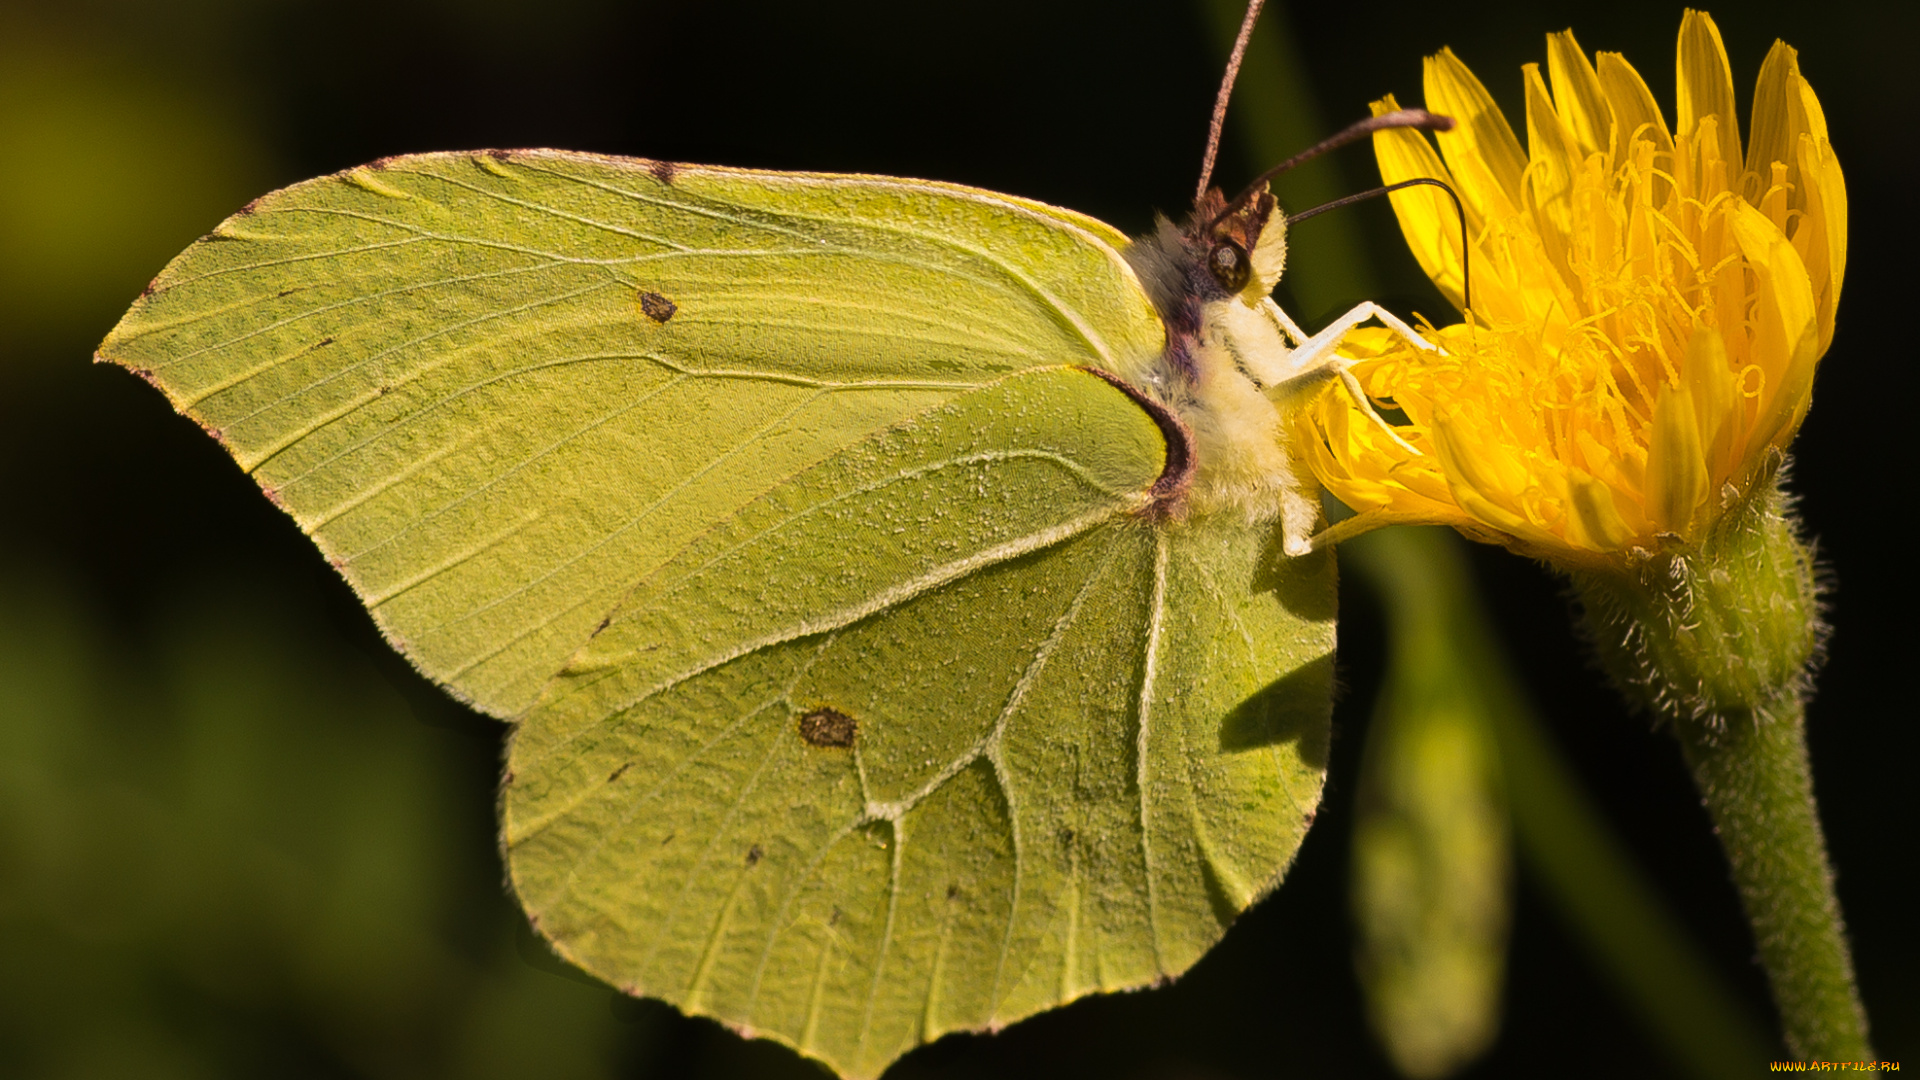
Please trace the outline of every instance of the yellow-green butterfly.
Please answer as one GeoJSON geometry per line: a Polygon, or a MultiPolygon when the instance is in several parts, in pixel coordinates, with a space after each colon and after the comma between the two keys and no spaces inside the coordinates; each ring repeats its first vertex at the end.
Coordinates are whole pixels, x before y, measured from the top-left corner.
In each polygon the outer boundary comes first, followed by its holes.
{"type": "MultiPolygon", "coordinates": [[[[1318,506],[1285,453],[1280,411],[1293,389],[1342,372],[1330,344],[1371,306],[1308,338],[1267,298],[1285,259],[1285,220],[1261,185],[1231,203],[1207,189],[1191,221],[1134,242],[1097,220],[1025,199],[923,180],[736,170],[537,150],[399,156],[263,196],[173,260],[106,339],[99,357],[137,371],[219,439],[342,571],[390,639],[422,672],[513,729],[500,803],[511,886],[558,952],[611,984],[788,1044],[848,1075],[868,1076],[943,1031],[997,1027],[1091,992],[1135,987],[1179,975],[1282,876],[1318,804],[1328,730],[1335,583],[1331,557],[1305,551],[1318,506]]],[[[1408,112],[1370,126],[1442,121],[1408,112]]]]}

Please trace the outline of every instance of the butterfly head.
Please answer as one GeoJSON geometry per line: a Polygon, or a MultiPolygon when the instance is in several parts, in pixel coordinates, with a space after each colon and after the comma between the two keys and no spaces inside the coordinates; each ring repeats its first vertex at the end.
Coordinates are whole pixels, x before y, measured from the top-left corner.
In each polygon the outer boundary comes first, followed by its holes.
{"type": "Polygon", "coordinates": [[[1162,218],[1155,232],[1138,238],[1126,253],[1148,294],[1176,337],[1197,332],[1199,305],[1234,298],[1253,308],[1269,296],[1284,270],[1286,258],[1286,218],[1265,185],[1230,208],[1222,192],[1212,188],[1197,201],[1193,214],[1182,227],[1162,218]]]}
{"type": "Polygon", "coordinates": [[[1199,202],[1187,230],[1190,249],[1204,253],[1204,264],[1208,274],[1222,290],[1253,306],[1272,293],[1283,271],[1286,257],[1286,219],[1273,196],[1263,186],[1229,211],[1218,190],[1210,190],[1199,202]]]}

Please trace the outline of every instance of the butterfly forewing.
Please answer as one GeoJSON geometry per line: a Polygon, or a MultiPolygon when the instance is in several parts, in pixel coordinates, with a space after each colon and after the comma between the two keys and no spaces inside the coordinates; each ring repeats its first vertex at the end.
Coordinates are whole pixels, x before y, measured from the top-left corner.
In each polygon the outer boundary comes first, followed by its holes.
{"type": "Polygon", "coordinates": [[[1123,240],[1090,220],[990,192],[888,179],[753,173],[534,151],[410,156],[297,185],[261,199],[170,264],[100,349],[104,357],[144,373],[221,440],[341,567],[390,636],[425,672],[497,716],[519,713],[632,584],[769,485],[876,431],[1013,370],[1067,362],[1121,369],[1160,348],[1160,326],[1112,246],[1123,240]]]}

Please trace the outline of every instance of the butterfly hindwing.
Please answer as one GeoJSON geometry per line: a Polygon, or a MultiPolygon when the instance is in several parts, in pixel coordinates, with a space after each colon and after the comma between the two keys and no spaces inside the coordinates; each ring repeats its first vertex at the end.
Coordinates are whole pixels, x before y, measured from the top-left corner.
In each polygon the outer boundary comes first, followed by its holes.
{"type": "Polygon", "coordinates": [[[1308,565],[1278,562],[1262,532],[1228,518],[1170,525],[1147,514],[1165,459],[1161,431],[1130,397],[1081,370],[1047,369],[1014,376],[936,409],[781,486],[640,586],[516,731],[505,798],[506,845],[520,899],[571,959],[613,982],[784,1040],[852,1075],[872,1075],[911,1046],[949,1030],[999,1026],[1088,992],[1139,986],[1181,973],[1279,876],[1318,797],[1329,691],[1326,590],[1284,581],[1308,565]]]}

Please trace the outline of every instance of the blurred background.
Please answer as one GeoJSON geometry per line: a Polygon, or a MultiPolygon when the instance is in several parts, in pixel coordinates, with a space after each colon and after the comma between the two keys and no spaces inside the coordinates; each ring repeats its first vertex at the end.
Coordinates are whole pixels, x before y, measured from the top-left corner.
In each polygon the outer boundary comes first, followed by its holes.
{"type": "MultiPolygon", "coordinates": [[[[533,0],[0,0],[0,1075],[30,1077],[810,1077],[821,1071],[784,1050],[604,989],[551,959],[504,895],[492,831],[502,727],[457,707],[388,651],[347,589],[216,444],[125,371],[89,363],[93,346],[168,258],[258,193],[385,155],[438,149],[547,146],[731,165],[923,176],[1012,192],[1087,211],[1133,233],[1188,205],[1233,9],[1195,0],[975,0],[965,3],[533,0]]],[[[1686,1039],[1717,1024],[1775,1055],[1766,989],[1721,857],[1670,737],[1625,714],[1573,639],[1561,585],[1532,563],[1429,536],[1403,551],[1357,549],[1342,590],[1342,696],[1326,803],[1288,880],[1180,983],[1148,992],[1086,1000],[991,1037],[952,1037],[903,1059],[892,1077],[1121,1077],[1393,1076],[1412,1059],[1376,1038],[1379,920],[1366,905],[1354,829],[1392,784],[1368,730],[1449,665],[1445,650],[1407,668],[1407,559],[1456,568],[1441,610],[1484,609],[1493,650],[1457,670],[1512,673],[1502,698],[1566,772],[1551,790],[1584,801],[1588,832],[1554,833],[1517,794],[1510,924],[1479,947],[1497,968],[1491,1046],[1459,1076],[1752,1075],[1756,1065],[1686,1039]],[[1642,898],[1669,936],[1636,937],[1578,903],[1612,888],[1642,898]],[[1685,953],[1693,983],[1649,977],[1645,961],[1685,953]],[[1702,987],[1693,1004],[1658,997],[1661,983],[1702,987]]],[[[1840,2],[1715,6],[1743,100],[1774,37],[1792,42],[1825,107],[1853,204],[1848,290],[1791,481],[1833,576],[1833,640],[1809,723],[1818,790],[1880,1057],[1920,1061],[1920,925],[1915,922],[1915,597],[1911,533],[1890,518],[1914,484],[1903,402],[1916,400],[1912,307],[1915,6],[1840,2]]],[[[1521,63],[1544,60],[1544,33],[1574,26],[1585,48],[1625,51],[1671,113],[1677,5],[1498,0],[1472,7],[1378,3],[1271,7],[1253,105],[1230,126],[1219,179],[1230,188],[1387,92],[1418,101],[1421,55],[1451,44],[1517,118],[1521,63]]],[[[1302,224],[1282,301],[1311,327],[1362,298],[1452,321],[1403,249],[1384,202],[1302,224]]],[[[1377,183],[1365,149],[1301,172],[1283,202],[1377,183]]],[[[1485,880],[1507,889],[1500,825],[1485,880]]]]}

